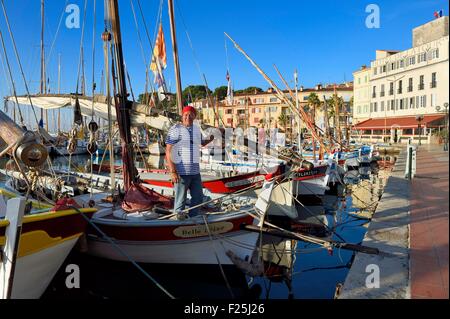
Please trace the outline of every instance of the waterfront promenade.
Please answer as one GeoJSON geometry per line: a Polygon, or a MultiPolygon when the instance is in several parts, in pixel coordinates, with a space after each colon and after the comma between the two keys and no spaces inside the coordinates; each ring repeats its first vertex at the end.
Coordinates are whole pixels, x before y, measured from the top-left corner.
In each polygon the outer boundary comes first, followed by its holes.
{"type": "Polygon", "coordinates": [[[411,298],[449,298],[449,156],[449,152],[443,152],[443,147],[436,145],[421,145],[417,155],[417,170],[411,186],[411,215],[410,238],[411,298]]]}
{"type": "Polygon", "coordinates": [[[416,176],[412,181],[405,179],[406,153],[406,146],[402,145],[402,149],[379,202],[363,241],[363,245],[379,248],[381,254],[375,255],[357,253],[338,298],[343,299],[404,299],[429,298],[434,299],[449,298],[448,272],[449,252],[449,188],[449,161],[448,152],[443,152],[443,145],[423,145],[418,148],[416,176]],[[370,286],[373,282],[374,264],[378,270],[378,284],[370,286]]]}

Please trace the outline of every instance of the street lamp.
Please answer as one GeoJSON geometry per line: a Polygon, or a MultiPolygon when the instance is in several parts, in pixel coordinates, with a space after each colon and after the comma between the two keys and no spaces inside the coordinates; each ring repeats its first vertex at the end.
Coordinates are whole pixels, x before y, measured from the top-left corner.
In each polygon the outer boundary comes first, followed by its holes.
{"type": "Polygon", "coordinates": [[[415,119],[417,120],[415,121],[418,121],[419,138],[419,144],[417,145],[421,145],[421,122],[424,118],[424,116],[422,115],[417,115],[415,119]]]}
{"type": "MultiPolygon", "coordinates": [[[[448,151],[448,114],[447,110],[449,106],[449,104],[448,103],[444,103],[445,122],[444,142],[444,151],[448,151]]],[[[441,108],[440,106],[436,106],[436,111],[439,112],[440,112],[441,108]]]]}

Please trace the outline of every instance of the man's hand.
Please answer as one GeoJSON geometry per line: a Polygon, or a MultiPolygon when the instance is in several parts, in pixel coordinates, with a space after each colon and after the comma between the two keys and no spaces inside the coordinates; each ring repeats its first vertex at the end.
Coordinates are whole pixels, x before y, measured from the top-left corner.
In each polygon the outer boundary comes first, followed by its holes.
{"type": "Polygon", "coordinates": [[[172,172],[170,173],[171,179],[170,179],[173,184],[178,183],[179,183],[180,178],[178,174],[176,173],[178,172],[172,172]]]}

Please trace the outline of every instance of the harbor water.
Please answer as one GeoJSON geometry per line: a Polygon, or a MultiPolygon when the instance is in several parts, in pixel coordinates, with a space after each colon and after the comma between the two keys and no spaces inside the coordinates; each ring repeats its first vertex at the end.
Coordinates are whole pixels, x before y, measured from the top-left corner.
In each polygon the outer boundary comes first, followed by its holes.
{"type": "MultiPolygon", "coordinates": [[[[245,275],[243,271],[233,266],[223,267],[223,273],[219,266],[174,265],[141,264],[143,270],[154,278],[157,282],[174,296],[180,298],[221,299],[228,298],[277,299],[334,299],[337,287],[344,282],[354,256],[354,251],[339,249],[328,250],[317,245],[299,241],[282,239],[265,235],[259,246],[263,250],[264,272],[258,276],[252,277],[245,275]]],[[[168,297],[145,275],[137,268],[129,262],[116,262],[90,256],[75,249],[68,257],[49,286],[42,298],[47,299],[68,299],[74,297],[92,299],[132,298],[164,299],[168,297]],[[79,288],[67,288],[70,265],[77,265],[80,277],[79,288]]],[[[374,165],[363,170],[347,172],[344,178],[345,184],[337,187],[337,193],[296,205],[302,216],[327,228],[333,240],[351,243],[360,243],[365,235],[371,217],[382,194],[384,186],[389,175],[391,165],[374,165]]],[[[145,162],[139,162],[138,166],[144,168],[162,168],[165,159],[153,155],[145,162]]],[[[74,156],[71,160],[72,165],[81,171],[89,168],[89,156],[74,156]]],[[[52,160],[54,169],[67,169],[68,158],[59,157],[52,160]]],[[[387,159],[388,164],[394,161],[392,157],[387,159]]],[[[2,176],[1,183],[5,183],[5,176],[2,176]]],[[[115,164],[121,164],[118,159],[115,164]]]]}

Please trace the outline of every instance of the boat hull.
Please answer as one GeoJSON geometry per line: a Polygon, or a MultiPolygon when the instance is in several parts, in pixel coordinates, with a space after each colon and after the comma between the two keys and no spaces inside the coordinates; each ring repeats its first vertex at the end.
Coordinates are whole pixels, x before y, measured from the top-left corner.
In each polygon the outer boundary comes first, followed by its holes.
{"type": "Polygon", "coordinates": [[[94,229],[88,230],[88,254],[98,257],[119,261],[129,261],[128,257],[137,262],[146,263],[171,264],[217,264],[219,260],[222,265],[231,265],[233,261],[225,254],[229,249],[235,255],[245,260],[250,258],[255,247],[259,234],[241,230],[241,224],[253,224],[253,218],[244,214],[240,214],[234,218],[224,218],[208,221],[208,227],[212,234],[211,239],[206,228],[202,223],[201,216],[190,219],[196,221],[167,221],[155,224],[151,222],[146,226],[141,223],[126,223],[118,221],[110,222],[94,218],[93,222],[120,247],[122,253],[108,241],[97,235],[94,229]]]}

